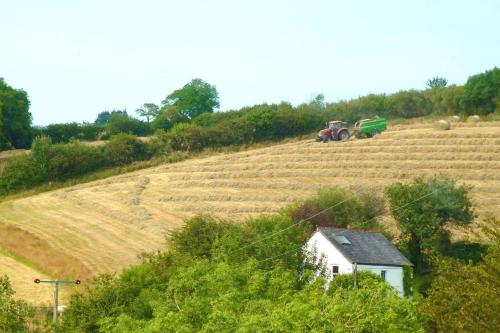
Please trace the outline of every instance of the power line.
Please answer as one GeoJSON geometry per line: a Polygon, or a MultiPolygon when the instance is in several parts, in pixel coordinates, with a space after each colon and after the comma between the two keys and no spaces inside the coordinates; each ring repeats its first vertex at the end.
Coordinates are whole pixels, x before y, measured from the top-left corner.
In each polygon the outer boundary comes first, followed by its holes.
{"type": "MultiPolygon", "coordinates": [[[[392,210],[392,212],[396,211],[405,207],[437,192],[437,190],[435,190],[412,201],[396,208],[392,210]]],[[[288,251],[272,257],[257,261],[258,262],[263,262],[274,259],[278,258],[287,254],[295,252],[303,248],[305,246],[303,245],[293,250],[289,251],[288,251]]],[[[370,221],[376,218],[389,214],[391,212],[385,212],[387,213],[380,214],[376,216],[366,220],[360,224],[358,225],[361,226],[366,224],[370,221]]],[[[289,228],[290,227],[283,229],[284,230],[289,228]]],[[[292,226],[296,225],[297,224],[293,224],[292,226]]],[[[309,219],[312,218],[311,216],[309,219]]]]}
{"type": "Polygon", "coordinates": [[[261,242],[285,231],[291,229],[291,228],[309,220],[329,210],[334,208],[339,205],[348,201],[354,198],[354,196],[351,196],[351,197],[344,200],[326,208],[305,219],[300,220],[300,221],[289,226],[285,228],[269,234],[266,236],[248,244],[235,250],[236,251],[242,250],[249,247],[253,245],[261,242]]]}

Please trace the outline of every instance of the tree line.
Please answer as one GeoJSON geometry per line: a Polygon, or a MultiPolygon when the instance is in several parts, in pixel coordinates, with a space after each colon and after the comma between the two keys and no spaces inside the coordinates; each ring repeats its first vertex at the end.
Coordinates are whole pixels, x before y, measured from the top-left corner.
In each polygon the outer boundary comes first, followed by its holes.
{"type": "MultiPolygon", "coordinates": [[[[41,135],[49,136],[54,143],[67,142],[72,138],[87,140],[107,139],[116,133],[126,133],[142,136],[148,135],[158,130],[179,132],[189,131],[191,136],[197,136],[199,132],[205,133],[201,145],[217,145],[275,139],[307,133],[316,130],[327,120],[338,119],[351,124],[360,119],[372,117],[376,115],[388,118],[412,118],[434,114],[438,115],[473,114],[486,115],[500,110],[500,68],[496,68],[471,76],[463,86],[449,85],[445,78],[437,77],[427,80],[427,90],[405,90],[392,94],[371,94],[357,98],[333,103],[325,103],[323,96],[319,95],[310,102],[294,106],[286,102],[278,104],[264,104],[223,112],[215,112],[220,106],[219,97],[216,87],[200,79],[195,79],[166,96],[159,105],[149,102],[144,104],[135,112],[146,121],[141,121],[128,114],[126,110],[103,111],[98,116],[94,123],[76,123],[54,124],[43,127],[32,127],[28,96],[25,91],[13,88],[7,85],[4,80],[0,80],[0,150],[15,148],[29,148],[34,137],[41,135]],[[222,139],[209,143],[210,136],[222,134],[226,136],[222,139]]],[[[185,144],[189,147],[199,147],[200,141],[185,144]]]]}
{"type": "MultiPolygon", "coordinates": [[[[277,214],[252,218],[240,223],[200,215],[190,219],[179,229],[170,232],[165,250],[143,255],[141,264],[127,268],[119,275],[102,274],[85,283],[85,290],[73,295],[59,325],[46,327],[46,331],[102,333],[129,332],[200,332],[241,331],[277,332],[300,331],[337,332],[494,332],[500,328],[500,322],[496,312],[500,298],[499,256],[500,252],[500,220],[492,218],[486,221],[481,232],[486,244],[477,258],[463,257],[461,252],[445,250],[444,244],[455,245],[448,237],[442,237],[447,225],[465,226],[471,223],[473,212],[467,187],[459,186],[449,179],[414,179],[408,184],[396,183],[385,188],[385,198],[368,188],[340,189],[327,187],[308,200],[294,203],[277,214]],[[325,226],[377,230],[391,236],[374,218],[385,212],[385,200],[402,233],[401,237],[393,239],[397,246],[415,261],[417,277],[425,270],[430,278],[425,290],[414,290],[414,298],[399,297],[394,290],[379,277],[366,272],[359,273],[356,287],[353,275],[339,275],[329,283],[325,278],[326,269],[317,253],[304,251],[303,247],[316,226],[325,226]],[[418,226],[408,227],[415,220],[421,221],[418,226]],[[450,195],[446,203],[439,200],[446,195],[450,195]],[[335,212],[324,209],[335,205],[335,212]],[[314,218],[304,221],[305,216],[314,218]]],[[[15,300],[7,278],[0,280],[0,311],[0,328],[6,332],[34,332],[33,309],[23,301],[15,300]]],[[[405,294],[412,294],[411,274],[405,277],[405,294]]]]}
{"type": "Polygon", "coordinates": [[[149,159],[156,156],[167,156],[178,151],[189,152],[210,148],[237,146],[259,142],[277,140],[311,133],[322,127],[327,120],[341,119],[349,123],[376,115],[389,118],[409,118],[435,114],[479,113],[486,114],[499,110],[500,82],[500,68],[470,77],[464,86],[446,86],[446,79],[436,77],[427,81],[428,89],[403,91],[390,95],[369,95],[348,101],[325,103],[323,95],[319,95],[311,101],[294,107],[290,103],[262,104],[225,112],[213,112],[220,106],[217,88],[197,78],[168,95],[159,106],[147,102],[137,112],[148,121],[140,121],[128,114],[126,110],[101,111],[94,124],[52,124],[42,128],[30,128],[29,99],[24,91],[11,88],[1,81],[0,86],[0,148],[32,147],[32,154],[12,158],[0,171],[0,196],[32,187],[47,181],[65,180],[99,170],[149,159]],[[98,139],[107,140],[105,146],[95,147],[81,144],[77,141],[92,141],[98,139]],[[149,142],[139,140],[134,136],[152,136],[149,142]]]}

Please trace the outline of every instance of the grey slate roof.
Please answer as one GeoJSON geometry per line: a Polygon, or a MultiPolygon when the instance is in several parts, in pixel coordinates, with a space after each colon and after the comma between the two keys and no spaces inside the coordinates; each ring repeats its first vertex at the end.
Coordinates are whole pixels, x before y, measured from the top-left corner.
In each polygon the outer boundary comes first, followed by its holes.
{"type": "Polygon", "coordinates": [[[318,228],[318,232],[325,236],[347,259],[354,263],[363,264],[379,265],[398,266],[412,266],[412,264],[400,251],[395,248],[383,234],[376,232],[361,231],[333,228],[318,228]],[[344,236],[352,244],[340,244],[338,236],[344,236]]]}

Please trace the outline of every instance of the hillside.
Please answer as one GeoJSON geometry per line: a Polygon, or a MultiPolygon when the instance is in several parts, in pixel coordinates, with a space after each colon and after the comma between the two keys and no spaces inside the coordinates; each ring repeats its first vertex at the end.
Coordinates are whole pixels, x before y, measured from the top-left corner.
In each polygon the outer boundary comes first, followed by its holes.
{"type": "Polygon", "coordinates": [[[164,247],[164,232],[179,226],[185,218],[200,212],[241,220],[248,216],[275,212],[294,200],[310,196],[323,186],[371,186],[378,190],[395,181],[403,181],[412,177],[437,175],[449,177],[473,186],[472,195],[480,218],[491,214],[500,216],[500,121],[476,123],[458,123],[449,131],[436,130],[432,124],[397,125],[376,138],[324,144],[308,140],[237,153],[190,160],[174,164],[168,164],[102,180],[19,199],[0,203],[0,224],[17,228],[2,228],[2,240],[24,231],[24,236],[33,240],[29,246],[3,241],[0,245],[6,251],[0,251],[0,274],[9,274],[20,295],[38,303],[50,300],[50,292],[45,296],[35,295],[32,280],[39,273],[34,267],[49,273],[58,269],[48,266],[53,258],[62,263],[69,264],[74,268],[60,270],[72,275],[83,274],[84,279],[95,273],[114,272],[137,261],[139,253],[164,247]],[[15,256],[28,257],[35,266],[29,267],[18,261],[14,261],[15,256]],[[8,258],[7,252],[16,255],[8,258]]]}

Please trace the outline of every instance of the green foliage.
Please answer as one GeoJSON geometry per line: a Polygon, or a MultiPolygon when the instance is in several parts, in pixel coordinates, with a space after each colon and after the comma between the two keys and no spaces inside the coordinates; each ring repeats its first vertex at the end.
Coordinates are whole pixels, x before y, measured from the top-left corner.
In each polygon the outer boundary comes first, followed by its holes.
{"type": "Polygon", "coordinates": [[[462,95],[463,91],[463,86],[452,85],[445,88],[439,88],[429,89],[423,92],[424,96],[428,99],[432,106],[432,114],[440,114],[455,115],[464,112],[460,106],[460,99],[462,95]]]}
{"type": "Polygon", "coordinates": [[[387,187],[385,191],[389,201],[392,215],[396,220],[403,236],[403,243],[407,250],[411,260],[419,273],[425,271],[427,263],[424,256],[425,250],[432,250],[443,253],[449,245],[449,231],[444,227],[450,225],[465,226],[472,222],[474,215],[469,194],[470,188],[466,186],[457,186],[454,181],[448,179],[442,180],[435,178],[427,180],[417,178],[410,184],[396,183],[387,187]]]}
{"type": "Polygon", "coordinates": [[[105,127],[100,125],[90,124],[82,123],[84,124],[72,123],[64,123],[60,124],[52,124],[40,129],[40,134],[50,137],[53,143],[67,143],[72,139],[76,139],[89,141],[93,141],[97,139],[100,133],[105,132],[105,127]]]}
{"type": "Polygon", "coordinates": [[[106,125],[110,122],[109,121],[110,116],[114,114],[127,115],[127,111],[125,110],[114,110],[110,112],[108,111],[106,111],[100,112],[94,123],[97,125],[106,125]]]}
{"type": "Polygon", "coordinates": [[[15,191],[27,189],[42,181],[42,178],[35,162],[30,155],[21,155],[10,158],[3,170],[0,171],[0,195],[4,195],[15,191]]]}
{"type": "Polygon", "coordinates": [[[104,147],[104,152],[110,165],[122,165],[129,164],[135,161],[145,160],[151,158],[151,152],[147,144],[138,139],[133,134],[125,134],[121,133],[111,137],[111,139],[108,144],[104,147]]]}
{"type": "Polygon", "coordinates": [[[154,118],[158,115],[160,110],[158,105],[157,105],[153,103],[144,103],[142,107],[136,110],[136,114],[137,112],[141,117],[145,117],[147,122],[149,123],[150,122],[150,118],[154,118]]]}
{"type": "Polygon", "coordinates": [[[0,77],[0,151],[12,148],[29,148],[31,141],[31,125],[32,117],[29,108],[30,104],[27,93],[23,90],[15,89],[6,84],[4,80],[0,77]]]}
{"type": "Polygon", "coordinates": [[[388,106],[389,112],[392,116],[404,118],[408,118],[419,117],[427,115],[432,112],[432,106],[428,99],[420,92],[415,90],[410,90],[406,91],[401,91],[395,94],[390,97],[388,106]]]}
{"type": "Polygon", "coordinates": [[[0,196],[16,191],[30,188],[42,182],[51,181],[60,181],[73,178],[98,170],[113,166],[129,164],[135,161],[143,161],[151,158],[154,152],[163,149],[156,140],[151,144],[146,143],[129,134],[119,134],[111,139],[109,143],[101,147],[82,144],[76,140],[72,140],[67,144],[52,144],[50,137],[38,137],[33,141],[31,154],[16,156],[9,160],[4,168],[0,172],[0,196]]]}
{"type": "Polygon", "coordinates": [[[183,253],[195,258],[210,258],[212,249],[217,239],[223,236],[225,229],[229,227],[226,222],[220,222],[208,216],[196,216],[188,221],[181,229],[171,231],[169,239],[172,249],[180,253],[183,253]]]}
{"type": "Polygon", "coordinates": [[[172,128],[167,134],[170,145],[173,150],[186,151],[200,150],[204,146],[205,142],[202,132],[202,128],[201,127],[191,123],[179,123],[172,128]]]}
{"type": "Polygon", "coordinates": [[[32,332],[30,328],[34,313],[34,309],[24,301],[14,299],[14,291],[7,276],[0,276],[0,331],[6,333],[13,333],[32,332]]]}
{"type": "Polygon", "coordinates": [[[500,306],[500,220],[492,218],[486,221],[486,226],[482,234],[490,245],[487,252],[482,261],[476,264],[471,262],[465,263],[456,259],[446,258],[437,258],[434,266],[436,267],[435,277],[428,292],[428,297],[423,300],[423,308],[432,318],[431,330],[439,332],[500,332],[500,318],[497,313],[500,306]]]}
{"type": "Polygon", "coordinates": [[[167,106],[161,109],[156,117],[153,121],[151,125],[154,130],[158,130],[161,129],[166,131],[172,128],[176,124],[189,122],[189,118],[181,113],[179,111],[177,107],[173,105],[167,106]]]}
{"type": "Polygon", "coordinates": [[[290,215],[295,223],[308,219],[308,222],[315,227],[328,227],[351,228],[372,229],[378,226],[375,217],[383,213],[384,201],[375,191],[371,191],[369,195],[365,190],[358,189],[357,193],[352,191],[335,188],[324,188],[318,192],[318,194],[302,203],[297,204],[285,209],[286,214],[290,215]]]}
{"type": "Polygon", "coordinates": [[[409,266],[404,266],[403,269],[403,287],[404,295],[407,296],[412,296],[413,294],[413,267],[409,266]]]}
{"type": "Polygon", "coordinates": [[[328,332],[422,332],[421,315],[412,300],[398,297],[394,291],[378,277],[362,271],[358,276],[359,288],[354,290],[351,276],[339,276],[328,286],[321,277],[315,277],[307,263],[301,249],[308,236],[308,226],[295,225],[287,215],[258,217],[241,224],[235,224],[203,216],[198,216],[190,220],[180,229],[172,233],[168,251],[146,256],[142,264],[127,270],[119,277],[96,279],[87,289],[86,293],[74,295],[63,317],[62,332],[244,332],[248,331],[269,332],[307,331],[328,332]],[[274,238],[269,236],[278,233],[274,238]]]}
{"type": "Polygon", "coordinates": [[[108,125],[108,130],[111,135],[120,134],[120,133],[133,134],[139,136],[143,136],[147,135],[151,133],[151,129],[148,123],[143,122],[137,119],[133,118],[125,114],[114,113],[110,115],[108,125]]]}
{"type": "Polygon", "coordinates": [[[442,77],[438,77],[436,76],[431,79],[427,80],[426,85],[427,87],[431,89],[442,88],[446,87],[448,82],[447,79],[446,79],[442,77]]]}
{"type": "Polygon", "coordinates": [[[495,67],[491,70],[486,71],[480,74],[474,75],[468,78],[467,82],[464,86],[463,93],[461,99],[461,104],[464,108],[467,114],[483,114],[483,115],[500,110],[500,68],[495,67]]]}
{"type": "Polygon", "coordinates": [[[219,99],[216,87],[209,84],[200,79],[193,79],[192,81],[185,85],[180,89],[176,90],[167,96],[162,102],[163,105],[170,106],[172,105],[177,107],[178,111],[184,116],[191,119],[203,113],[209,112],[213,112],[215,108],[219,108],[219,99]]]}

